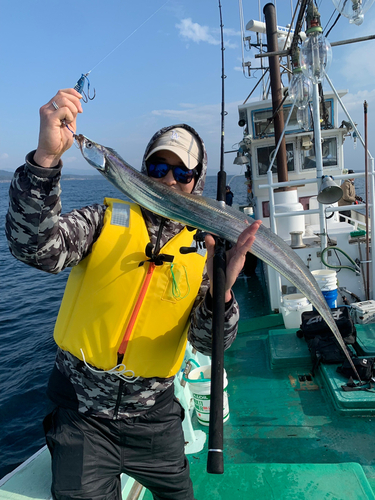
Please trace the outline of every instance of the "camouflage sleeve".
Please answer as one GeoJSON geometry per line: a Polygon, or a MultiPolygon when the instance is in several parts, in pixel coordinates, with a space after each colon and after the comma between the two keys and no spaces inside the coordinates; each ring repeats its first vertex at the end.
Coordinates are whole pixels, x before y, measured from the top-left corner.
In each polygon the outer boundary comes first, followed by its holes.
{"type": "Polygon", "coordinates": [[[62,164],[52,168],[44,168],[36,166],[32,163],[34,151],[26,157],[26,163],[17,169],[10,186],[9,208],[6,218],[6,235],[11,253],[18,259],[32,266],[50,273],[57,273],[69,266],[74,266],[89,253],[102,228],[104,212],[106,207],[101,205],[92,205],[61,216],[60,181],[62,164]]]}
{"type": "MultiPolygon", "coordinates": [[[[192,311],[190,327],[188,333],[188,339],[194,348],[203,354],[207,355],[211,355],[212,336],[212,299],[209,293],[209,283],[208,276],[205,275],[202,282],[201,288],[198,294],[197,299],[192,311]]],[[[232,299],[226,306],[225,313],[224,336],[224,350],[228,349],[232,344],[236,337],[237,333],[239,317],[239,306],[233,294],[232,299]]]]}

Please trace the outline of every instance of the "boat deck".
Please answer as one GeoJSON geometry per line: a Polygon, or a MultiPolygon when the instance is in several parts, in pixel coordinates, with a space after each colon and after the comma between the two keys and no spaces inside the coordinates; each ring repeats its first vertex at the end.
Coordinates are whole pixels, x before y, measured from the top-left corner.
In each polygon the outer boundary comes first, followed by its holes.
{"type": "MultiPolygon", "coordinates": [[[[225,355],[225,367],[227,372],[230,415],[229,421],[224,424],[224,463],[225,471],[223,475],[211,475],[206,473],[207,441],[202,451],[188,456],[197,500],[248,498],[255,500],[331,499],[342,500],[374,499],[375,479],[375,394],[363,392],[344,393],[349,397],[349,403],[337,401],[343,392],[338,384],[347,382],[344,378],[340,380],[335,372],[336,366],[325,365],[314,378],[311,374],[311,359],[305,341],[296,337],[295,330],[284,330],[281,315],[271,314],[258,318],[252,318],[243,310],[238,338],[225,355]],[[332,380],[327,383],[327,372],[332,380]]],[[[362,346],[375,354],[375,325],[356,326],[362,346]]],[[[250,279],[238,280],[236,286],[248,287],[250,296],[255,285],[250,279]]],[[[200,425],[193,416],[193,425],[206,432],[207,428],[200,425]]],[[[147,492],[144,500],[153,498],[147,492]]]]}

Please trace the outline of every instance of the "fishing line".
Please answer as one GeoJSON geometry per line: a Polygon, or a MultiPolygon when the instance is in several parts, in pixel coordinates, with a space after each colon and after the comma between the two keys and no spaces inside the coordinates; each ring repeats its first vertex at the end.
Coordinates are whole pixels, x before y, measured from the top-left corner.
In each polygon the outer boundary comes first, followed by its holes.
{"type": "Polygon", "coordinates": [[[123,40],[113,49],[95,65],[87,74],[89,74],[100,64],[106,59],[116,50],[124,43],[134,34],[142,27],[153,17],[170,1],[168,0],[160,7],[129,35],[123,40]]]}
{"type": "MultiPolygon", "coordinates": [[[[115,51],[143,26],[163,8],[169,1],[168,0],[160,7],[140,25],[104,57],[89,71],[86,73],[82,74],[80,78],[74,87],[75,91],[76,90],[84,96],[82,101],[86,102],[95,98],[95,89],[94,92],[94,96],[90,98],[89,92],[90,86],[90,82],[88,78],[88,75],[115,51]],[[87,81],[88,88],[87,95],[84,92],[84,86],[87,81]]],[[[75,134],[73,130],[71,130],[69,126],[63,120],[62,124],[63,123],[74,136],[75,134]]]]}

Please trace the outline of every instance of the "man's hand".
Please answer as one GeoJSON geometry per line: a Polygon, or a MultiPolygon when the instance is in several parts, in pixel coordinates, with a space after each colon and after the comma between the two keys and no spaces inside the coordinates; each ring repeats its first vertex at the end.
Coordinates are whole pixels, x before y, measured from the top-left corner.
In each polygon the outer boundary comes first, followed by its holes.
{"type": "Polygon", "coordinates": [[[64,89],[58,91],[56,95],[46,104],[40,108],[40,127],[38,147],[34,155],[34,161],[39,165],[47,168],[52,167],[57,165],[63,153],[70,148],[74,140],[72,132],[68,129],[66,125],[74,132],[76,131],[76,118],[78,113],[82,113],[82,106],[80,100],[82,95],[73,89],[64,89]]]}
{"type": "MultiPolygon", "coordinates": [[[[245,263],[246,254],[250,249],[256,237],[256,233],[262,221],[258,220],[253,223],[240,234],[236,245],[226,252],[226,277],[225,298],[225,302],[229,302],[232,296],[231,289],[243,267],[245,263]]],[[[213,294],[212,284],[214,247],[215,241],[212,235],[206,235],[205,240],[207,251],[207,271],[211,284],[210,293],[213,294]]]]}

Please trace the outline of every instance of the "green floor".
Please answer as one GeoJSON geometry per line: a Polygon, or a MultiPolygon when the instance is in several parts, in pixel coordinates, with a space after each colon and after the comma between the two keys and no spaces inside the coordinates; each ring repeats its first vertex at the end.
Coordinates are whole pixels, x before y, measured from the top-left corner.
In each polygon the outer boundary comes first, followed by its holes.
{"type": "MultiPolygon", "coordinates": [[[[375,499],[370,484],[375,485],[375,416],[370,415],[360,416],[354,413],[349,416],[337,410],[329,387],[322,375],[312,378],[310,372],[311,364],[304,340],[297,339],[294,332],[284,330],[279,315],[267,315],[259,319],[251,318],[251,314],[241,322],[238,338],[225,355],[225,366],[228,376],[230,419],[224,426],[224,455],[225,471],[223,475],[210,475],[206,473],[207,443],[202,451],[188,457],[197,500],[250,498],[254,500],[302,499],[307,500],[350,500],[375,499]],[[284,335],[289,335],[291,347],[285,349],[285,339],[284,335]]],[[[207,431],[205,427],[200,426],[194,416],[194,425],[202,430],[207,431]]],[[[150,500],[151,496],[149,491],[144,498],[150,500]]],[[[265,303],[265,314],[269,312],[265,303]]]]}

